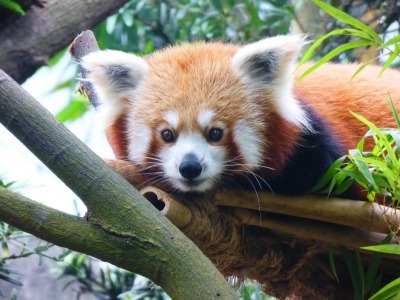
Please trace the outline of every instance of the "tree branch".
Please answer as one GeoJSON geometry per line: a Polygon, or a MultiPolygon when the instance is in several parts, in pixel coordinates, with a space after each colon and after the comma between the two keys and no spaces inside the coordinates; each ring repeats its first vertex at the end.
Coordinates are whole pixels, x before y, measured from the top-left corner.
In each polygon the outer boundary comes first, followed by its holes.
{"type": "Polygon", "coordinates": [[[216,204],[221,205],[265,211],[315,220],[352,227],[364,230],[368,232],[391,233],[388,223],[394,228],[398,227],[400,223],[400,210],[398,210],[371,202],[353,200],[330,197],[331,198],[324,198],[313,195],[309,195],[293,197],[282,195],[276,195],[265,192],[261,192],[257,194],[249,192],[233,191],[228,190],[216,195],[216,204]]]}
{"type": "MultiPolygon", "coordinates": [[[[0,70],[0,122],[23,143],[68,186],[81,198],[91,212],[89,220],[91,226],[99,228],[109,236],[114,235],[125,242],[127,246],[106,244],[117,249],[121,246],[116,256],[108,257],[106,248],[101,249],[104,240],[80,234],[79,231],[65,229],[77,243],[87,243],[94,256],[116,264],[130,270],[144,275],[163,287],[173,299],[235,299],[234,294],[223,277],[197,247],[164,217],[127,182],[119,175],[111,170],[103,161],[71,133],[34,99],[5,73],[0,70]],[[124,265],[126,256],[121,254],[127,252],[132,256],[129,264],[124,265]]],[[[39,207],[36,211],[33,207],[20,216],[7,209],[5,205],[0,205],[1,216],[11,214],[15,219],[14,226],[21,228],[26,217],[34,211],[40,212],[39,207]]],[[[26,228],[27,232],[37,232],[41,227],[31,229],[26,228]]],[[[3,195],[2,202],[7,201],[3,195]]],[[[40,220],[41,215],[34,216],[40,220]]]]}
{"type": "MultiPolygon", "coordinates": [[[[99,49],[96,39],[92,31],[86,30],[79,34],[70,45],[69,51],[72,57],[74,57],[79,64],[82,58],[86,55],[92,52],[98,51],[99,49]]],[[[92,82],[86,81],[81,81],[80,91],[86,93],[90,101],[95,108],[97,108],[99,104],[99,101],[91,83],[92,82]]],[[[87,79],[87,72],[84,68],[80,68],[81,72],[81,76],[83,79],[87,79]]]]}
{"type": "Polygon", "coordinates": [[[125,0],[116,0],[112,1],[104,0],[85,1],[75,0],[66,0],[62,1],[54,0],[48,0],[41,6],[32,6],[26,11],[26,15],[19,17],[0,30],[0,67],[18,82],[21,83],[31,76],[38,67],[45,65],[52,56],[70,44],[74,37],[83,30],[92,28],[103,20],[108,16],[114,13],[122,6],[129,1],[125,0]]]}

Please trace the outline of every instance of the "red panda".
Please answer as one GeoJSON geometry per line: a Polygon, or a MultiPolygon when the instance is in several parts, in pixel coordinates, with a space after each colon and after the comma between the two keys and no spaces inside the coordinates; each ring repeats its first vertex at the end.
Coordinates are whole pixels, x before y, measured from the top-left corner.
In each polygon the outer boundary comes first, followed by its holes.
{"type": "Polygon", "coordinates": [[[110,142],[117,157],[141,165],[144,171],[154,173],[154,182],[166,182],[174,190],[181,192],[206,192],[228,184],[238,185],[245,188],[263,189],[278,193],[298,194],[307,192],[336,159],[346,154],[347,149],[354,147],[368,129],[351,115],[350,110],[362,115],[381,127],[395,126],[387,101],[389,92],[396,106],[400,106],[400,72],[389,70],[379,77],[380,67],[368,67],[350,81],[358,66],[326,64],[298,82],[294,74],[295,60],[304,42],[301,36],[277,36],[243,46],[239,46],[218,42],[187,44],[165,48],[145,58],[116,51],[101,51],[89,54],[82,60],[82,65],[88,72],[88,80],[92,83],[101,103],[98,112],[100,121],[108,131],[110,142]]]}

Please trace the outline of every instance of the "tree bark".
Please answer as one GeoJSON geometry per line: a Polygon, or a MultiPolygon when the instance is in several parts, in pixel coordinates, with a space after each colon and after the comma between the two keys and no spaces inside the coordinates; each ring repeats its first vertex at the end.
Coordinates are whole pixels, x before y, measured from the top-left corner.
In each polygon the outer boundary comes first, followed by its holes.
{"type": "Polygon", "coordinates": [[[92,28],[103,20],[108,16],[114,13],[129,0],[116,0],[112,1],[104,0],[95,0],[91,1],[87,0],[64,0],[64,1],[52,0],[42,1],[42,6],[33,5],[26,11],[26,15],[10,19],[5,27],[0,27],[0,67],[13,78],[18,82],[21,83],[34,73],[40,66],[45,65],[52,56],[70,44],[76,35],[83,30],[92,28]]]}
{"type": "Polygon", "coordinates": [[[87,216],[87,221],[63,214],[39,204],[16,196],[5,190],[0,190],[0,218],[14,226],[65,247],[82,251],[137,273],[142,274],[161,286],[174,299],[235,299],[235,294],[224,278],[198,248],[164,217],[127,182],[119,175],[114,172],[95,154],[71,133],[34,99],[8,76],[0,70],[0,122],[9,130],[68,186],[79,196],[91,212],[87,216]]]}

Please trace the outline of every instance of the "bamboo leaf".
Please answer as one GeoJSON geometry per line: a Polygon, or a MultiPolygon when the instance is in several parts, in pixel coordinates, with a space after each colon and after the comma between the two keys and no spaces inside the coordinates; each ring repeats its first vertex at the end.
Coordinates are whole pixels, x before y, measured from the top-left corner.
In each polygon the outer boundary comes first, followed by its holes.
{"type": "Polygon", "coordinates": [[[312,0],[313,3],[319,7],[324,11],[336,19],[346,24],[354,27],[357,28],[371,36],[372,39],[377,43],[382,43],[382,39],[380,37],[376,32],[360,21],[347,14],[340,10],[330,5],[319,0],[312,0]]]}
{"type": "Polygon", "coordinates": [[[390,254],[400,255],[400,245],[398,244],[390,244],[386,245],[378,245],[372,246],[362,247],[362,249],[379,252],[390,254]]]}
{"type": "Polygon", "coordinates": [[[354,180],[352,179],[346,179],[346,177],[344,181],[339,184],[333,192],[334,193],[332,194],[339,195],[345,192],[354,182],[354,180]]]}
{"type": "Polygon", "coordinates": [[[369,36],[363,32],[359,30],[355,29],[338,29],[332,31],[325,35],[320,38],[311,45],[305,53],[299,63],[297,68],[299,67],[307,61],[312,58],[313,54],[317,48],[321,46],[322,45],[324,41],[333,36],[338,35],[348,35],[357,36],[364,39],[368,40],[369,36]]]}
{"type": "Polygon", "coordinates": [[[331,268],[333,274],[337,282],[339,283],[339,279],[337,273],[335,264],[334,260],[333,249],[331,245],[330,244],[328,253],[329,261],[331,268]]]}
{"type": "Polygon", "coordinates": [[[351,77],[350,81],[352,81],[362,70],[370,64],[370,62],[369,62],[362,64],[351,77]]]}
{"type": "Polygon", "coordinates": [[[379,50],[386,48],[392,45],[394,45],[398,43],[400,43],[400,35],[396,35],[396,36],[390,39],[386,42],[379,46],[378,49],[379,50]]]}
{"type": "Polygon", "coordinates": [[[389,299],[399,293],[400,293],[400,278],[397,278],[397,279],[393,281],[381,289],[368,300],[376,300],[389,299]]]}
{"type": "Polygon", "coordinates": [[[340,251],[342,254],[346,264],[348,270],[350,274],[351,279],[354,291],[354,297],[352,297],[356,300],[362,300],[361,288],[362,290],[361,284],[359,281],[358,271],[359,269],[356,261],[349,250],[345,247],[343,246],[339,246],[340,251]]]}
{"type": "Polygon", "coordinates": [[[331,180],[332,180],[333,176],[337,173],[337,169],[339,169],[343,164],[346,157],[345,156],[336,160],[329,168],[325,173],[319,180],[312,189],[312,192],[317,192],[321,190],[328,185],[331,180]]]}
{"type": "Polygon", "coordinates": [[[362,154],[356,149],[353,149],[349,150],[349,157],[355,164],[358,168],[361,173],[370,185],[371,184],[374,188],[378,189],[378,188],[369,169],[367,164],[362,160],[362,154]]]}
{"type": "Polygon", "coordinates": [[[360,285],[361,289],[360,292],[363,297],[365,294],[365,279],[364,268],[360,252],[357,248],[354,252],[356,259],[357,268],[358,272],[357,271],[358,278],[360,285]]]}
{"type": "Polygon", "coordinates": [[[17,291],[14,287],[12,290],[12,294],[11,295],[10,300],[17,300],[17,291]]]}
{"type": "MultiPolygon", "coordinates": [[[[397,112],[393,102],[389,93],[389,105],[394,116],[397,124],[398,128],[400,128],[400,118],[397,112]]],[[[396,144],[399,146],[400,146],[400,144],[396,144]]],[[[400,38],[400,35],[399,36],[400,38]]]]}
{"type": "Polygon", "coordinates": [[[5,237],[2,241],[2,253],[1,257],[4,258],[10,257],[9,256],[10,254],[8,245],[6,240],[5,237]]]}
{"type": "Polygon", "coordinates": [[[372,41],[361,40],[359,41],[354,41],[340,46],[331,51],[320,60],[307,70],[299,76],[297,80],[300,80],[315,70],[334,57],[338,55],[347,50],[353,49],[358,47],[367,46],[373,45],[375,43],[372,41]]]}
{"type": "Polygon", "coordinates": [[[18,286],[22,286],[23,284],[21,282],[14,279],[10,277],[0,273],[0,279],[1,279],[14,285],[18,286]]]}
{"type": "Polygon", "coordinates": [[[364,295],[365,295],[372,291],[378,278],[378,274],[380,267],[383,255],[383,253],[377,253],[377,252],[372,255],[365,277],[364,295]]]}
{"type": "Polygon", "coordinates": [[[25,15],[25,13],[21,6],[16,2],[9,0],[0,0],[0,7],[3,7],[11,11],[19,14],[23,16],[25,15]]]}
{"type": "Polygon", "coordinates": [[[385,71],[391,66],[394,61],[394,60],[398,58],[398,54],[394,52],[392,53],[391,53],[389,57],[386,61],[382,67],[380,72],[379,75],[380,76],[382,75],[384,71],[385,71]]]}
{"type": "Polygon", "coordinates": [[[379,138],[383,143],[385,145],[385,149],[387,152],[390,158],[393,163],[397,162],[397,157],[387,139],[383,133],[372,123],[365,118],[353,112],[350,113],[363,123],[369,127],[379,138]]]}

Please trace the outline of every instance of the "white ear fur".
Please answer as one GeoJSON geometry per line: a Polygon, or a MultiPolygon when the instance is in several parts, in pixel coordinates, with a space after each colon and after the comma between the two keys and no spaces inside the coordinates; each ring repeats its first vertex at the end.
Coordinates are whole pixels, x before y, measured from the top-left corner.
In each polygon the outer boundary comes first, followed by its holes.
{"type": "Polygon", "coordinates": [[[84,57],[81,62],[83,68],[88,71],[88,75],[87,80],[91,82],[98,96],[100,103],[97,114],[98,121],[104,129],[112,125],[125,108],[127,100],[132,96],[133,92],[146,73],[148,67],[146,62],[141,58],[135,55],[112,50],[101,51],[93,52],[84,57]]]}
{"type": "Polygon", "coordinates": [[[294,63],[301,48],[305,44],[305,40],[304,36],[298,35],[290,35],[288,36],[278,36],[261,40],[243,47],[236,53],[232,59],[232,66],[235,71],[249,88],[251,93],[257,93],[261,90],[267,89],[273,92],[273,98],[271,103],[282,117],[294,124],[301,127],[311,128],[305,113],[301,106],[292,94],[294,63]]]}

